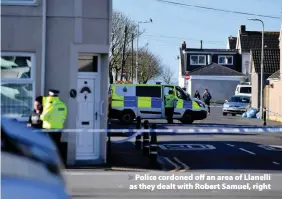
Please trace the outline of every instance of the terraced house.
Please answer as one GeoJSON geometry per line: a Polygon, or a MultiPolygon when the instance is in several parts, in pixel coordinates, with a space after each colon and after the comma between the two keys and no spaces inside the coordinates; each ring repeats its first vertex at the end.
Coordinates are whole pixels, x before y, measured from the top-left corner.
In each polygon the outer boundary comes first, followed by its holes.
{"type": "MultiPolygon", "coordinates": [[[[108,74],[108,63],[110,40],[112,8],[112,0],[1,0],[1,27],[2,31],[1,38],[2,43],[1,50],[1,115],[19,118],[25,120],[33,108],[33,101],[36,96],[47,94],[48,89],[56,89],[60,91],[60,97],[68,106],[68,117],[65,128],[72,129],[95,129],[106,128],[107,94],[108,74]]],[[[62,137],[68,144],[68,164],[74,164],[80,161],[91,161],[97,163],[105,163],[105,138],[101,135],[73,133],[62,137]]]]}

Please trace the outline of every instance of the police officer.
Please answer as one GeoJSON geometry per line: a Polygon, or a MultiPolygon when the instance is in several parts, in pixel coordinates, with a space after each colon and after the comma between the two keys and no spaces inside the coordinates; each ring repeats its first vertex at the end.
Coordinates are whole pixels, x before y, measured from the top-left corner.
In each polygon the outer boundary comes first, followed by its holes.
{"type": "Polygon", "coordinates": [[[167,118],[168,123],[171,124],[173,123],[173,116],[175,103],[176,99],[173,93],[173,90],[169,90],[169,92],[167,96],[165,98],[165,114],[167,118]]]}
{"type": "Polygon", "coordinates": [[[57,131],[52,132],[52,128],[53,129],[56,130],[65,128],[64,127],[64,123],[66,119],[67,115],[67,107],[63,101],[58,97],[59,92],[60,91],[51,89],[49,90],[49,94],[48,96],[43,98],[43,111],[40,117],[40,118],[43,122],[42,127],[45,129],[51,130],[49,134],[52,140],[53,140],[57,147],[64,161],[65,161],[66,156],[65,158],[63,154],[62,156],[61,143],[61,132],[57,132],[57,131]]]}

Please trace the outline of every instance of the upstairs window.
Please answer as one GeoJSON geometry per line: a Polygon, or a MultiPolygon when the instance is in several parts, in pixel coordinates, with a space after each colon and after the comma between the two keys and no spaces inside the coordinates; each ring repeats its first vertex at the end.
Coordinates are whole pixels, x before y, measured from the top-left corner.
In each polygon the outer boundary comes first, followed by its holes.
{"type": "Polygon", "coordinates": [[[233,65],[233,56],[219,56],[218,59],[218,64],[229,65],[233,65]]]}
{"type": "Polygon", "coordinates": [[[36,5],[38,2],[38,0],[1,0],[1,5],[36,5]]]}
{"type": "Polygon", "coordinates": [[[206,56],[204,55],[191,55],[190,58],[190,65],[206,65],[206,56]]]}

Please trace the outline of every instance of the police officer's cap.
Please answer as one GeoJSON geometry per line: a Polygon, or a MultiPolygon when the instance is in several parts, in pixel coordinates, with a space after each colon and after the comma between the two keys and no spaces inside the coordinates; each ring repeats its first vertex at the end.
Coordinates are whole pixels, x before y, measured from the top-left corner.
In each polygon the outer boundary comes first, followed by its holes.
{"type": "Polygon", "coordinates": [[[49,95],[54,96],[58,95],[60,92],[57,90],[53,89],[49,89],[49,95]]]}

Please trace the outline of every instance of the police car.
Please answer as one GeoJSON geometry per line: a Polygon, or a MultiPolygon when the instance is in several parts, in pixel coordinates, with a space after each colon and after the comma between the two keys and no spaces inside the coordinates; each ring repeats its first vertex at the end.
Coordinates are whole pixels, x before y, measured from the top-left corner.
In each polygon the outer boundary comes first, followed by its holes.
{"type": "Polygon", "coordinates": [[[56,146],[52,142],[49,137],[41,132],[34,132],[32,128],[27,128],[25,124],[20,122],[15,119],[7,118],[1,118],[1,156],[2,162],[1,175],[2,197],[7,199],[26,198],[66,199],[70,198],[65,180],[62,174],[63,166],[56,150],[56,146]]]}
{"type": "Polygon", "coordinates": [[[178,86],[169,85],[153,84],[112,84],[109,88],[109,101],[110,99],[109,108],[109,117],[115,119],[119,119],[123,123],[127,124],[131,124],[135,118],[139,116],[143,119],[166,119],[165,112],[165,96],[167,96],[169,90],[173,90],[175,96],[177,100],[175,106],[173,118],[181,121],[182,123],[189,124],[196,120],[204,120],[207,116],[207,108],[204,103],[202,103],[198,100],[192,98],[178,86]]]}

